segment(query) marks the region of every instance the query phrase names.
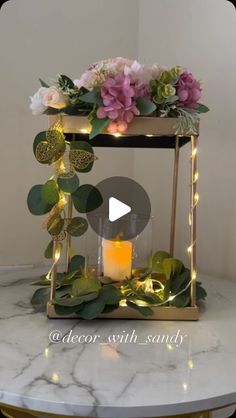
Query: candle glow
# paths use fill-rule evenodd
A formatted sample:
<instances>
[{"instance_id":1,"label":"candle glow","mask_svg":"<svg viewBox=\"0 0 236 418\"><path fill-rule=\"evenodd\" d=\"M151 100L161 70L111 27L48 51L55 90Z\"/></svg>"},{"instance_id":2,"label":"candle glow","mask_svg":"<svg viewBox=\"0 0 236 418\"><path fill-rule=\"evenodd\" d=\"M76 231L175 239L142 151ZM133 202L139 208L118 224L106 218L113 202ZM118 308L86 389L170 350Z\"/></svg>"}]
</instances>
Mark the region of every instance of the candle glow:
<instances>
[{"instance_id":1,"label":"candle glow","mask_svg":"<svg viewBox=\"0 0 236 418\"><path fill-rule=\"evenodd\" d=\"M112 241L104 239L102 244L103 250L103 263L104 275L109 277L115 281L121 281L130 278L131 274L132 266L132 243L129 241Z\"/></svg>"}]
</instances>

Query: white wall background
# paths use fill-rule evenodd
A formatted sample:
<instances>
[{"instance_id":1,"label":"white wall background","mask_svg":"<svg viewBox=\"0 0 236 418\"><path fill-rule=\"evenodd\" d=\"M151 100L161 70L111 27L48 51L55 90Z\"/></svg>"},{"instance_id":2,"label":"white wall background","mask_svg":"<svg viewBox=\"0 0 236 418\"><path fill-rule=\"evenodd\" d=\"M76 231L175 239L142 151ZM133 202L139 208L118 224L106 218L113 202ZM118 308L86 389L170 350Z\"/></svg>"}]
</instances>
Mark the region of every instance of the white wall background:
<instances>
[{"instance_id":1,"label":"white wall background","mask_svg":"<svg viewBox=\"0 0 236 418\"><path fill-rule=\"evenodd\" d=\"M41 263L43 250L48 240L47 233L41 229L42 219L29 215L25 202L30 185L45 182L50 172L35 161L32 151L32 144L35 134L46 127L45 117L32 117L28 108L28 98L38 87L37 78L49 79L60 73L65 73L75 78L92 62L111 56L126 56L150 63L156 62L167 65L181 64L192 70L197 77L203 80L204 94L203 100L211 109L210 113L202 117L199 159L200 180L199 185L200 200L198 222L198 257L199 271L227 278L235 279L234 261L236 252L236 220L235 171L236 153L235 136L236 128L235 107L236 85L235 81L236 61L234 46L236 39L236 14L232 4L225 0L66 0L12 0L4 5L0 14L0 90L1 94L0 115L2 145L0 154L1 168L1 222L0 265L33 264ZM171 189L170 171L173 155L167 151L154 152L146 150L116 150L114 154L107 150L98 150L99 159L86 181L94 183L108 176L124 174L135 177L149 192L155 217L155 240L157 248L167 248L168 236L169 201ZM188 151L187 147L182 151L181 162L178 225L176 255L185 258L188 242L187 218L188 208L188 179L185 174L188 167Z\"/></svg>"}]
</instances>

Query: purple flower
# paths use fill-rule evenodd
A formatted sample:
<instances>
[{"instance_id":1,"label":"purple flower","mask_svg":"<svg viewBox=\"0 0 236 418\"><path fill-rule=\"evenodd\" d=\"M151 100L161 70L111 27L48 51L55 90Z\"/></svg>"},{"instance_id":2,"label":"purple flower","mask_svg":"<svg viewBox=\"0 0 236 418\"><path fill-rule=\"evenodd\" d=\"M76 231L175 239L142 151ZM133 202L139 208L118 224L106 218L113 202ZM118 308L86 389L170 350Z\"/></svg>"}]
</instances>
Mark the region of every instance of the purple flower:
<instances>
[{"instance_id":1,"label":"purple flower","mask_svg":"<svg viewBox=\"0 0 236 418\"><path fill-rule=\"evenodd\" d=\"M135 86L131 84L131 79L127 74L126 76L123 72L118 74L113 78L107 78L103 84L101 91L101 95L103 100L103 105L97 109L97 118L104 118L108 117L112 121L116 123L117 127L121 127L122 131L126 130L128 125L133 119L135 115L141 114L136 106L135 98L137 97L137 92ZM113 130L115 125L113 122L112 128Z\"/></svg>"},{"instance_id":2,"label":"purple flower","mask_svg":"<svg viewBox=\"0 0 236 418\"><path fill-rule=\"evenodd\" d=\"M191 72L184 71L180 76L176 87L179 100L179 106L186 108L195 108L197 103L199 100L201 96L201 89L199 81L195 80Z\"/></svg>"}]
</instances>

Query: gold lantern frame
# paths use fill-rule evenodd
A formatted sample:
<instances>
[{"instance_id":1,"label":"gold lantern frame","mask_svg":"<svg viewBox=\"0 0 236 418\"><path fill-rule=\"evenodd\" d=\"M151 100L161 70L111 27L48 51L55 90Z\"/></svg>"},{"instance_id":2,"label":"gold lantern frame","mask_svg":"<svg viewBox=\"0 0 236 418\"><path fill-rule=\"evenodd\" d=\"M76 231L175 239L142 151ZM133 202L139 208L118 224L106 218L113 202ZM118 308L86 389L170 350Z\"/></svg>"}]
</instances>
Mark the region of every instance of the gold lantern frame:
<instances>
[{"instance_id":1,"label":"gold lantern frame","mask_svg":"<svg viewBox=\"0 0 236 418\"><path fill-rule=\"evenodd\" d=\"M180 135L176 133L176 125L178 120L174 118L142 117L136 117L129 126L124 135L114 134L111 138L111 135L104 133L93 138L90 142L93 147L109 147L114 148L118 147L135 148L165 148L174 150L174 160L173 177L169 251L174 257L176 222L179 163L179 156L181 147L190 142L191 153L190 160L190 206L189 215L190 241L188 251L190 258L190 269L191 273L190 290L190 306L181 308L169 306L152 306L153 314L152 316L145 317L139 312L127 306L121 306L115 310L109 313L100 314L97 318L149 319L154 320L197 320L199 317L199 311L196 301L196 279L197 275L196 260L196 211L199 198L197 191L197 182L198 178L197 163L197 153L199 130L199 125L196 126L196 131L194 135L184 132ZM71 137L72 139L76 139L76 135L84 135L84 139L86 140L90 131L91 126L86 116L76 116L62 115L61 120L64 134ZM53 250L53 263L51 273L51 285L50 300L47 306L47 314L49 318L62 318L56 312L52 302L55 297L56 288L57 266L56 241L54 241ZM68 272L70 260L71 236L67 233L66 244L66 269ZM71 218L73 210L71 196L68 196L68 218ZM57 120L57 116L51 115L49 118L49 126L53 126ZM66 318L74 317L79 318L79 314L66 315Z\"/></svg>"}]
</instances>

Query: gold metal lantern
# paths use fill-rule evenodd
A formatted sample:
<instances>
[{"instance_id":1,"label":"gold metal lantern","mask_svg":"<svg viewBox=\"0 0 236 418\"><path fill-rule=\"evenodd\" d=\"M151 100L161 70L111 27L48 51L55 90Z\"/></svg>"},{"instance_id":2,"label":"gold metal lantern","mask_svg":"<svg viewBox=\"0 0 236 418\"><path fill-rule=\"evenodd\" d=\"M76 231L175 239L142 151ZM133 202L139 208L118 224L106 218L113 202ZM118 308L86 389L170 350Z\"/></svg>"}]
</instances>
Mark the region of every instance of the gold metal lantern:
<instances>
[{"instance_id":1,"label":"gold metal lantern","mask_svg":"<svg viewBox=\"0 0 236 418\"><path fill-rule=\"evenodd\" d=\"M198 144L199 126L196 127L196 133L193 135L184 132L180 135L176 133L176 128L177 118L137 117L130 123L126 132L120 136L103 133L89 140L88 136L90 129L90 124L87 117L77 116L61 115L61 121L64 133L69 140L74 140L79 139L85 141L89 141L93 147L104 147L111 148L111 152L115 152L115 148L131 148L170 149L174 156L173 181L171 211L169 253L174 257L175 243L176 219L179 164L179 157L181 148L189 143L191 148L190 169L191 176L189 222L190 234L190 240L188 250L190 261L190 270L191 274L190 287L190 306L179 308L172 306L153 306L153 315L149 317L145 317L139 312L130 308L129 306L120 306L112 312L99 314L98 318L122 318L141 319L164 320L197 320L199 316L199 311L196 301L196 279L197 275L196 258L196 245L197 241L196 232L196 213L199 196L197 192L197 182L198 178L197 163L197 150ZM52 302L55 297L58 258L56 248L56 243L54 240L53 249L53 261L51 273L51 285L50 300L47 306L47 314L49 318L55 318L59 317ZM71 236L68 234L66 238L66 268L68 272L70 262ZM68 214L68 218L72 218L72 200L70 195L68 195L67 208ZM52 126L57 122L57 116L51 115L49 118L49 125ZM79 314L72 314L66 317L79 317Z\"/></svg>"}]
</instances>

